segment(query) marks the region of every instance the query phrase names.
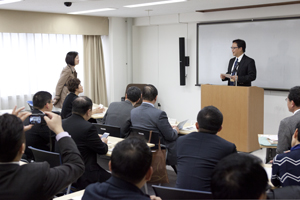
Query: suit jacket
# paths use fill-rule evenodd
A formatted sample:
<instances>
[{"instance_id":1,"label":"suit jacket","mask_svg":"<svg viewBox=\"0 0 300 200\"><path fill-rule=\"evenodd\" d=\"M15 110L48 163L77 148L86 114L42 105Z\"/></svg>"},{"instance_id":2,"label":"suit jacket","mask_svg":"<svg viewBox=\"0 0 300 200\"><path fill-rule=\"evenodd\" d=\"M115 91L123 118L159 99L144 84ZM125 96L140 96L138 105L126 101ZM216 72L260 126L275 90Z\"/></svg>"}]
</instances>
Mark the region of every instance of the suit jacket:
<instances>
[{"instance_id":1,"label":"suit jacket","mask_svg":"<svg viewBox=\"0 0 300 200\"><path fill-rule=\"evenodd\" d=\"M55 139L56 134L49 129L47 125L44 125L36 124L29 130L25 132L26 141L26 145L25 154L24 152L25 157L24 158L28 160L34 160L32 152L28 147L29 146L48 151L50 151L50 145L53 152L54 151ZM32 112L34 114L42 114L43 112L37 109L33 109ZM24 121L24 125L28 125L29 123L29 117ZM51 141L50 143L50 139L51 137Z\"/></svg>"},{"instance_id":2,"label":"suit jacket","mask_svg":"<svg viewBox=\"0 0 300 200\"><path fill-rule=\"evenodd\" d=\"M120 128L121 134L120 136L124 138L125 137L128 135L130 127L131 127L131 120L130 116L131 114L131 110L134 108L129 100L125 100L127 101L115 102L111 103L103 119L103 124L104 124L121 127Z\"/></svg>"},{"instance_id":3,"label":"suit jacket","mask_svg":"<svg viewBox=\"0 0 300 200\"><path fill-rule=\"evenodd\" d=\"M244 54L239 64L239 65L237 73L238 78L237 85L240 86L251 86L251 82L255 80L256 78L256 68L254 59L253 59L249 57ZM230 59L227 72L225 73L227 74L231 74L231 70L236 57ZM228 80L228 85L230 85L230 79L228 78L226 78L222 81Z\"/></svg>"},{"instance_id":4,"label":"suit jacket","mask_svg":"<svg viewBox=\"0 0 300 200\"><path fill-rule=\"evenodd\" d=\"M67 66L65 67L64 67L60 75L60 78L57 84L56 89L56 94L55 99L57 100L57 104L56 102L55 107L60 108L62 108L63 103L66 97L69 92L69 91L66 85L69 80L73 78L77 78L77 74L74 67L71 67Z\"/></svg>"},{"instance_id":5,"label":"suit jacket","mask_svg":"<svg viewBox=\"0 0 300 200\"><path fill-rule=\"evenodd\" d=\"M82 198L82 200L92 200L96 199L107 200L115 199L122 200L132 200L136 199L141 200L150 200L150 197L142 192L139 188L132 184L128 182L113 176L110 179L103 183L97 183L89 185L86 189Z\"/></svg>"},{"instance_id":6,"label":"suit jacket","mask_svg":"<svg viewBox=\"0 0 300 200\"><path fill-rule=\"evenodd\" d=\"M97 164L97 154L104 155L108 152L108 148L107 144L103 143L98 135L96 127L91 123L85 120L84 120L82 116L76 114L72 114L71 116L63 120L62 125L64 130L68 132L72 137L76 144L83 158L85 165L85 172L82 177L79 178L76 184L79 189L85 188L88 184L97 182L101 180L102 176L107 176L106 171Z\"/></svg>"},{"instance_id":7,"label":"suit jacket","mask_svg":"<svg viewBox=\"0 0 300 200\"><path fill-rule=\"evenodd\" d=\"M285 151L290 149L291 147L292 135L294 134L296 127L297 123L300 122L300 110L293 115L282 120L281 120L278 132L278 141L277 148L276 150L277 154L283 153Z\"/></svg>"},{"instance_id":8,"label":"suit jacket","mask_svg":"<svg viewBox=\"0 0 300 200\"><path fill-rule=\"evenodd\" d=\"M62 119L64 119L70 116L71 116L72 112L72 104L74 100L78 97L75 93L70 92L66 97L63 103L62 109L61 111L61 115Z\"/></svg>"},{"instance_id":9,"label":"suit jacket","mask_svg":"<svg viewBox=\"0 0 300 200\"><path fill-rule=\"evenodd\" d=\"M177 139L177 177L176 186L177 188L197 190L204 191L211 191L210 186L211 176L214 169L217 163L223 158L233 153L236 153L236 148L235 144L229 142L218 136L214 134L201 132L193 132L187 135L182 136Z\"/></svg>"},{"instance_id":10,"label":"suit jacket","mask_svg":"<svg viewBox=\"0 0 300 200\"><path fill-rule=\"evenodd\" d=\"M176 163L176 142L175 142L178 136L178 134L176 130L172 128L168 120L167 114L165 112L155 108L151 105L146 103L142 103L141 106L131 110L131 122L133 127L148 130L152 130L152 131L160 133L161 138L162 140L161 142L165 144L168 149L167 162L170 165L175 165Z\"/></svg>"},{"instance_id":11,"label":"suit jacket","mask_svg":"<svg viewBox=\"0 0 300 200\"><path fill-rule=\"evenodd\" d=\"M267 199L299 199L300 193L300 186L286 186L286 187L271 189L267 192Z\"/></svg>"},{"instance_id":12,"label":"suit jacket","mask_svg":"<svg viewBox=\"0 0 300 200\"><path fill-rule=\"evenodd\" d=\"M80 177L84 170L84 164L74 141L69 137L63 137L58 141L61 151L62 160L64 164L55 168L51 168L47 162L36 162L20 166L17 164L0 164L0 195L1 199L10 200L8 199L17 200L47 199L51 199L56 194Z\"/></svg>"}]
</instances>

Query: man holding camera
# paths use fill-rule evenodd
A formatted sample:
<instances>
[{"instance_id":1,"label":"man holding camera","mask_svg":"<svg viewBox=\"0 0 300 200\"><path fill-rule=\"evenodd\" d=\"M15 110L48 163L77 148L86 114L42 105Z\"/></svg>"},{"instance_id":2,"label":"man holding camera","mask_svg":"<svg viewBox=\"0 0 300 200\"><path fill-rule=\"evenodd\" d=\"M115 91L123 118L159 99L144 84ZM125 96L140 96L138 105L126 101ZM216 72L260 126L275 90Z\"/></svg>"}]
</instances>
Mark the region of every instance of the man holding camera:
<instances>
[{"instance_id":1,"label":"man holding camera","mask_svg":"<svg viewBox=\"0 0 300 200\"><path fill-rule=\"evenodd\" d=\"M52 96L49 92L43 91L38 91L33 97L33 105L34 109L32 111L32 115L27 118L24 122L24 125L33 124L33 127L29 130L25 132L26 140L26 147L25 152L23 156L23 158L29 160L29 161L34 159L32 152L28 147L29 146L48 151L54 151L55 139L55 133L50 130L45 122L43 117L45 111L52 111L53 106L52 101Z\"/></svg>"}]
</instances>

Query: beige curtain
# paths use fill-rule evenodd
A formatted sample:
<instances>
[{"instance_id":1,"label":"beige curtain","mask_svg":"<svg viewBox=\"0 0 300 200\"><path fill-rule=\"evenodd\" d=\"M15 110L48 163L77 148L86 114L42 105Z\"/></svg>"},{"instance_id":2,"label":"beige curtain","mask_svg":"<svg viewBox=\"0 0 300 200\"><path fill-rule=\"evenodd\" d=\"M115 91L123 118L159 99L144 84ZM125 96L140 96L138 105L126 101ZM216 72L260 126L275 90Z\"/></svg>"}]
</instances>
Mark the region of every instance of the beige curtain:
<instances>
[{"instance_id":1,"label":"beige curtain","mask_svg":"<svg viewBox=\"0 0 300 200\"><path fill-rule=\"evenodd\" d=\"M92 99L93 103L100 104L104 104L102 105L107 106L107 95L106 86L105 71L103 54L101 36L90 36L84 35L84 94Z\"/></svg>"}]
</instances>

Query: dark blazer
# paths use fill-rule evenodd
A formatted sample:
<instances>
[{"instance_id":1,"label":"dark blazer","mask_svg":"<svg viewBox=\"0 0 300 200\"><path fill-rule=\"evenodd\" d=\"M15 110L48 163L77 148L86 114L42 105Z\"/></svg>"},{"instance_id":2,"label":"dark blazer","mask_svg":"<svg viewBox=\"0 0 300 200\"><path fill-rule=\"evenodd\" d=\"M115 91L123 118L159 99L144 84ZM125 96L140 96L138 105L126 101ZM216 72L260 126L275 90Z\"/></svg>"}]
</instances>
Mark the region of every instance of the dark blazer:
<instances>
[{"instance_id":1,"label":"dark blazer","mask_svg":"<svg viewBox=\"0 0 300 200\"><path fill-rule=\"evenodd\" d=\"M74 100L78 97L75 93L70 92L66 97L63 103L62 109L61 111L61 115L62 119L64 119L72 115L72 104Z\"/></svg>"},{"instance_id":2,"label":"dark blazer","mask_svg":"<svg viewBox=\"0 0 300 200\"><path fill-rule=\"evenodd\" d=\"M128 135L131 124L131 120L130 115L132 109L134 108L129 100L125 100L127 101L115 102L111 103L108 108L104 117L103 118L103 124L120 127L121 134L120 136L124 138L125 137Z\"/></svg>"},{"instance_id":3,"label":"dark blazer","mask_svg":"<svg viewBox=\"0 0 300 200\"><path fill-rule=\"evenodd\" d=\"M89 185L85 190L82 200L96 200L94 199L109 200L113 199L122 200L150 200L150 197L142 192L139 188L132 184L128 182L113 176L110 179L103 183L97 183Z\"/></svg>"},{"instance_id":4,"label":"dark blazer","mask_svg":"<svg viewBox=\"0 0 300 200\"><path fill-rule=\"evenodd\" d=\"M57 142L61 150L62 160L64 164L55 168L51 168L47 162L36 162L20 166L17 164L0 164L0 195L1 199L10 200L27 200L40 199L38 200L51 199L56 194L80 177L84 171L84 164L74 141L69 137L63 137Z\"/></svg>"},{"instance_id":5,"label":"dark blazer","mask_svg":"<svg viewBox=\"0 0 300 200\"><path fill-rule=\"evenodd\" d=\"M178 134L176 130L172 128L168 120L167 114L165 112L155 108L152 106L146 103L142 103L141 106L131 110L131 122L133 127L138 128L149 130L152 130L153 132L157 132L161 134L162 143L164 143L168 149L167 162L170 165L175 165L176 163L176 142L175 142L178 136Z\"/></svg>"},{"instance_id":6,"label":"dark blazer","mask_svg":"<svg viewBox=\"0 0 300 200\"><path fill-rule=\"evenodd\" d=\"M235 144L229 142L218 136L214 134L201 132L193 132L187 135L182 136L177 139L177 177L176 186L177 188L197 190L204 191L210 191L210 186L211 176L214 169L217 163L223 158L231 154L236 152L236 148Z\"/></svg>"},{"instance_id":7,"label":"dark blazer","mask_svg":"<svg viewBox=\"0 0 300 200\"><path fill-rule=\"evenodd\" d=\"M256 78L256 68L254 59L253 59L249 57L244 54L239 64L239 65L237 73L238 78L237 85L240 86L251 86L251 82L255 80ZM227 72L225 73L227 74L231 74L231 70L236 57L230 59ZM222 81L228 80L228 85L230 85L230 79L228 78L226 78Z\"/></svg>"},{"instance_id":8,"label":"dark blazer","mask_svg":"<svg viewBox=\"0 0 300 200\"><path fill-rule=\"evenodd\" d=\"M47 125L44 125L36 124L29 130L25 132L26 142L26 148L24 153L25 157L22 157L28 160L32 160L33 156L32 151L27 147L29 146L48 151L50 151L50 137L51 139L52 151L54 151L54 146L56 141L55 138L55 133L50 130ZM42 114L43 112L37 109L33 109L32 112L34 114ZM29 117L24 121L24 125L28 125L29 123Z\"/></svg>"},{"instance_id":9,"label":"dark blazer","mask_svg":"<svg viewBox=\"0 0 300 200\"><path fill-rule=\"evenodd\" d=\"M81 116L76 114L72 114L71 116L63 120L62 125L64 130L68 132L72 137L76 144L83 158L85 165L85 171L82 177L79 178L76 184L77 189L84 189L88 184L97 182L98 181L104 181L110 177L109 173L107 172L97 164L97 154L104 155L108 152L108 148L107 144L103 143L98 135L96 127L94 125L87 121Z\"/></svg>"}]
</instances>

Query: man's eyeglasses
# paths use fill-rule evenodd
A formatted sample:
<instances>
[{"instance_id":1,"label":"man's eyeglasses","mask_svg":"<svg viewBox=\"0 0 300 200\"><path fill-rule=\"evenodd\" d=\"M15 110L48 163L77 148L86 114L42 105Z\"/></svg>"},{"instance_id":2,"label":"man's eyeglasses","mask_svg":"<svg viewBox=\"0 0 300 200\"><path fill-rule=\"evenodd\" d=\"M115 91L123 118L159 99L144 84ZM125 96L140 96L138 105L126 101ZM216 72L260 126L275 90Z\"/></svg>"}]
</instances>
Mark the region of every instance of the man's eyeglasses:
<instances>
[{"instance_id":1,"label":"man's eyeglasses","mask_svg":"<svg viewBox=\"0 0 300 200\"><path fill-rule=\"evenodd\" d=\"M231 47L231 49L235 49L239 47Z\"/></svg>"}]
</instances>

